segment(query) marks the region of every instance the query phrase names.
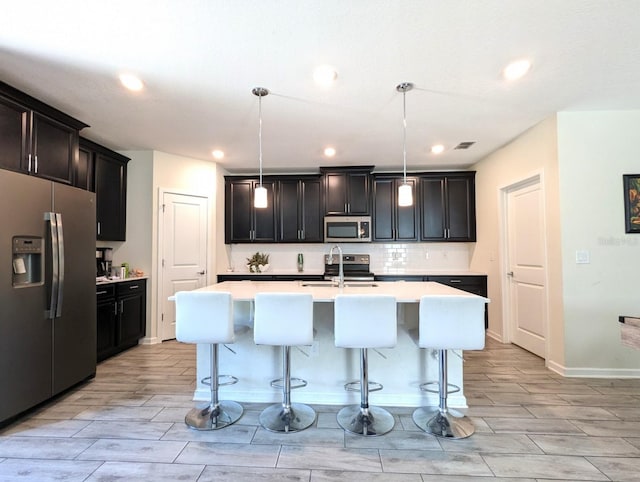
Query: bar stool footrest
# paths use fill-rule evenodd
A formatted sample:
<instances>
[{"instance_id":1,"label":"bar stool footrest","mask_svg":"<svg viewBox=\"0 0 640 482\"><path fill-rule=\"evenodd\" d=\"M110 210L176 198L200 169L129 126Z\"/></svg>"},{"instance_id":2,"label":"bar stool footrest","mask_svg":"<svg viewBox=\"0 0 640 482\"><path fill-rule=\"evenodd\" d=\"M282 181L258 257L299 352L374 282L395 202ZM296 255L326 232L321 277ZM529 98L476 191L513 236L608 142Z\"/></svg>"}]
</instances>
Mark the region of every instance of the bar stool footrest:
<instances>
[{"instance_id":1,"label":"bar stool footrest","mask_svg":"<svg viewBox=\"0 0 640 482\"><path fill-rule=\"evenodd\" d=\"M431 382L426 382L419 385L420 390L423 391L433 393L439 393L439 382L435 381L429 381ZM449 394L456 393L460 391L460 387L454 384L447 383L447 395ZM435 388L427 388L434 385L437 387Z\"/></svg>"},{"instance_id":2,"label":"bar stool footrest","mask_svg":"<svg viewBox=\"0 0 640 482\"><path fill-rule=\"evenodd\" d=\"M218 375L218 386L222 386L231 385L238 383L238 378L234 376L228 375ZM201 383L210 387L211 383L211 376L200 379Z\"/></svg>"},{"instance_id":3,"label":"bar stool footrest","mask_svg":"<svg viewBox=\"0 0 640 482\"><path fill-rule=\"evenodd\" d=\"M293 378L293 376L290 380L290 389L296 389L306 387L308 383L306 380L298 378ZM284 389L284 378L279 378L271 381L270 383L271 387L280 389Z\"/></svg>"},{"instance_id":4,"label":"bar stool footrest","mask_svg":"<svg viewBox=\"0 0 640 482\"><path fill-rule=\"evenodd\" d=\"M349 382L344 385L344 389L347 391L353 391L360 392L361 390L360 384L361 385L360 381L352 381L354 382ZM369 381L369 392L373 392L382 390L384 388L382 384L374 381Z\"/></svg>"}]
</instances>

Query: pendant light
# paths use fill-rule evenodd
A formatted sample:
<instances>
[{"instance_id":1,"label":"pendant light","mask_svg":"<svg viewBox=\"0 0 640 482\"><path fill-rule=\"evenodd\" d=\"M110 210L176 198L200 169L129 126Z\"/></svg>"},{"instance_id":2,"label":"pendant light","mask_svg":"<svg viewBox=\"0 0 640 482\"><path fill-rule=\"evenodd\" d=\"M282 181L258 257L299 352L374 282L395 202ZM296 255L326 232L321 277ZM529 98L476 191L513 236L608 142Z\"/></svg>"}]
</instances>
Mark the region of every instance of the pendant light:
<instances>
[{"instance_id":1,"label":"pendant light","mask_svg":"<svg viewBox=\"0 0 640 482\"><path fill-rule=\"evenodd\" d=\"M254 208L267 208L267 189L262 184L262 118L261 107L262 97L268 95L269 91L265 88L261 87L256 87L251 91L255 95L259 97L259 129L258 133L259 149L259 186L256 187L254 191Z\"/></svg>"},{"instance_id":2,"label":"pendant light","mask_svg":"<svg viewBox=\"0 0 640 482\"><path fill-rule=\"evenodd\" d=\"M403 183L399 186L398 195L398 206L409 206L413 205L413 194L411 185L407 183L406 172L406 92L412 90L414 84L406 82L397 85L396 90L403 93Z\"/></svg>"}]
</instances>

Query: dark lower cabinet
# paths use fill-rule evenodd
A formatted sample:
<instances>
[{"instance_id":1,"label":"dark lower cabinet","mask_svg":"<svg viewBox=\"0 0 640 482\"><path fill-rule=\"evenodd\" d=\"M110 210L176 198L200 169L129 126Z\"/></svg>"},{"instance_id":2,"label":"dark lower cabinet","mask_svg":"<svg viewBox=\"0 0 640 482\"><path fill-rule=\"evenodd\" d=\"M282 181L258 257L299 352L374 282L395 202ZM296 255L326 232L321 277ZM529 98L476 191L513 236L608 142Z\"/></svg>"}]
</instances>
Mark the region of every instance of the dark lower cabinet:
<instances>
[{"instance_id":1,"label":"dark lower cabinet","mask_svg":"<svg viewBox=\"0 0 640 482\"><path fill-rule=\"evenodd\" d=\"M414 282L429 281L436 282L484 297L488 297L487 280L487 275L463 275L459 276L439 275L375 275L375 281L403 281ZM488 308L485 304L485 329L488 329Z\"/></svg>"},{"instance_id":2,"label":"dark lower cabinet","mask_svg":"<svg viewBox=\"0 0 640 482\"><path fill-rule=\"evenodd\" d=\"M324 276L321 274L314 275L308 274L303 274L295 275L297 274L285 275L273 275L243 274L237 273L239 274L226 274L217 276L217 282L219 283L227 281L247 281L245 280L254 281L320 281L324 280Z\"/></svg>"},{"instance_id":3,"label":"dark lower cabinet","mask_svg":"<svg viewBox=\"0 0 640 482\"><path fill-rule=\"evenodd\" d=\"M97 301L97 360L100 361L138 344L139 339L145 336L146 316L146 279L141 279L108 284L96 285Z\"/></svg>"}]
</instances>

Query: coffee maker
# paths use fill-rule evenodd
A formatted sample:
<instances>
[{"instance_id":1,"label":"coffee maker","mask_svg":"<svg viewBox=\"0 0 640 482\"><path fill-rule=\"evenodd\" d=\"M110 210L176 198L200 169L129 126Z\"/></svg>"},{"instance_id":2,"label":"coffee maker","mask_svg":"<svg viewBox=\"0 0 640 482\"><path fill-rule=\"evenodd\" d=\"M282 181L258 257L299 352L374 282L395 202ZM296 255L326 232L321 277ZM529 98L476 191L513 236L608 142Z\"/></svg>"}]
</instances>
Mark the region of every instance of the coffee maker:
<instances>
[{"instance_id":1,"label":"coffee maker","mask_svg":"<svg viewBox=\"0 0 640 482\"><path fill-rule=\"evenodd\" d=\"M109 247L100 247L96 249L96 276L99 277L103 276L107 277L111 277L111 272L113 257L113 249Z\"/></svg>"}]
</instances>

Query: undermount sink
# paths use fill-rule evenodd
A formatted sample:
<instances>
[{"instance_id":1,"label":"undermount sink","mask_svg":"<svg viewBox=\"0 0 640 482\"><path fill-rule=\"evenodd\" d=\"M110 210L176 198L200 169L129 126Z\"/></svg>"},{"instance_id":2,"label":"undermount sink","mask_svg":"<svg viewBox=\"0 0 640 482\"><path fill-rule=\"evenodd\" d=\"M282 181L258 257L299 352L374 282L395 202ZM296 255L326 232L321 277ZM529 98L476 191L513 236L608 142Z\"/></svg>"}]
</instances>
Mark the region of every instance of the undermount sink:
<instances>
[{"instance_id":1,"label":"undermount sink","mask_svg":"<svg viewBox=\"0 0 640 482\"><path fill-rule=\"evenodd\" d=\"M324 282L305 282L300 285L303 287L335 287L335 288L339 287L338 283L330 281ZM344 283L344 287L375 287L379 286L375 283L369 282L350 282L348 281Z\"/></svg>"}]
</instances>

